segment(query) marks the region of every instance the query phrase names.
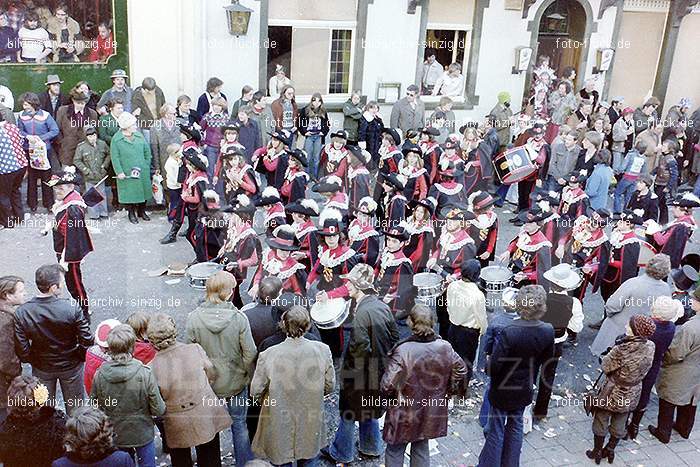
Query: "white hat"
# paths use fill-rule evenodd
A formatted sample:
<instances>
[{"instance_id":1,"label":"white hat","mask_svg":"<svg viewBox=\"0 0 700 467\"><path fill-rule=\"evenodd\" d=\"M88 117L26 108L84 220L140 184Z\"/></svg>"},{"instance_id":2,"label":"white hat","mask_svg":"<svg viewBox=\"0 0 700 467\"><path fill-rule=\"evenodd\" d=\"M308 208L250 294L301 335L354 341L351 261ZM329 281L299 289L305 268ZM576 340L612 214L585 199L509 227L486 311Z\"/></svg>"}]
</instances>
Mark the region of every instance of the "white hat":
<instances>
[{"instance_id":1,"label":"white hat","mask_svg":"<svg viewBox=\"0 0 700 467\"><path fill-rule=\"evenodd\" d=\"M653 302L651 308L651 317L656 318L662 321L674 321L684 314L684 309L682 303L678 300L676 300L669 296L658 296Z\"/></svg>"},{"instance_id":2,"label":"white hat","mask_svg":"<svg viewBox=\"0 0 700 467\"><path fill-rule=\"evenodd\" d=\"M581 276L574 270L573 266L567 263L562 263L553 267L544 273L544 278L550 282L566 290L572 290L579 286L581 282Z\"/></svg>"},{"instance_id":3,"label":"white hat","mask_svg":"<svg viewBox=\"0 0 700 467\"><path fill-rule=\"evenodd\" d=\"M118 118L118 122L120 129L128 129L136 124L137 120L135 116L128 112L123 112Z\"/></svg>"},{"instance_id":4,"label":"white hat","mask_svg":"<svg viewBox=\"0 0 700 467\"><path fill-rule=\"evenodd\" d=\"M95 333L95 343L99 346L104 348L108 347L107 343L107 339L110 332L116 327L122 324L119 320L113 319L108 319L103 321L98 324Z\"/></svg>"}]
</instances>

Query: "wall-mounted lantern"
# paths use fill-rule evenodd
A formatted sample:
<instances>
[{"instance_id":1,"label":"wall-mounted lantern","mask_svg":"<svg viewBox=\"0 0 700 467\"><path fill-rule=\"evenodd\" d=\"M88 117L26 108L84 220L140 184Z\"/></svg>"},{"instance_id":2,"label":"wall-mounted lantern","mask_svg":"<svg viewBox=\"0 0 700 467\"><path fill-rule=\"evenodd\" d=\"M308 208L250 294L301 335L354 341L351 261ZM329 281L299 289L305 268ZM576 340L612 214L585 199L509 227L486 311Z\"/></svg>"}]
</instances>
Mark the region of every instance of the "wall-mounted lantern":
<instances>
[{"instance_id":1,"label":"wall-mounted lantern","mask_svg":"<svg viewBox=\"0 0 700 467\"><path fill-rule=\"evenodd\" d=\"M592 73L597 74L608 71L611 65L614 54L614 49L610 48L601 48L597 50L596 59L596 66L593 67Z\"/></svg>"},{"instance_id":2,"label":"wall-mounted lantern","mask_svg":"<svg viewBox=\"0 0 700 467\"><path fill-rule=\"evenodd\" d=\"M247 33L251 16L253 10L239 4L239 0L232 0L231 5L225 7L229 32L231 35L238 36L244 35Z\"/></svg>"},{"instance_id":3,"label":"wall-mounted lantern","mask_svg":"<svg viewBox=\"0 0 700 467\"><path fill-rule=\"evenodd\" d=\"M528 70L533 51L532 47L527 47L517 47L515 50L515 63L512 69L512 74L518 74Z\"/></svg>"}]
</instances>

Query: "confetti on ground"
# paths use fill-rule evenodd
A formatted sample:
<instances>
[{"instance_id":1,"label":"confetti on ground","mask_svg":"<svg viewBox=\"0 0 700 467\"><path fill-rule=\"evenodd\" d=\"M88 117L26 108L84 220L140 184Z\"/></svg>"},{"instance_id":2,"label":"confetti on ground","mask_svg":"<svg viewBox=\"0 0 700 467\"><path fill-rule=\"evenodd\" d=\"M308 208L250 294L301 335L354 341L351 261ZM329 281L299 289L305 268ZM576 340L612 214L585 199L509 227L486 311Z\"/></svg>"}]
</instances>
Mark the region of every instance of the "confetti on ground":
<instances>
[{"instance_id":1,"label":"confetti on ground","mask_svg":"<svg viewBox=\"0 0 700 467\"><path fill-rule=\"evenodd\" d=\"M178 283L181 282L181 279L173 279L169 280L166 280L165 283L169 285L173 285Z\"/></svg>"},{"instance_id":2,"label":"confetti on ground","mask_svg":"<svg viewBox=\"0 0 700 467\"><path fill-rule=\"evenodd\" d=\"M544 432L544 436L548 438L553 438L557 436L557 434L555 430L552 428L550 428Z\"/></svg>"}]
</instances>

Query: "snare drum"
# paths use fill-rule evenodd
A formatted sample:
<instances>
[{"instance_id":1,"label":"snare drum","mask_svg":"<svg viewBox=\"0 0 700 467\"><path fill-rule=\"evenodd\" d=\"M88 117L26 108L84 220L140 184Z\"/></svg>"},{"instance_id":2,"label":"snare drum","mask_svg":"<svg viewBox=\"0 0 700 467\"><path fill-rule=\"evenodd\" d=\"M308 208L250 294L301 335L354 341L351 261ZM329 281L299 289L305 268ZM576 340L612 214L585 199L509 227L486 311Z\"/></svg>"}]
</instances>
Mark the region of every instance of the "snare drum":
<instances>
[{"instance_id":1,"label":"snare drum","mask_svg":"<svg viewBox=\"0 0 700 467\"><path fill-rule=\"evenodd\" d=\"M310 313L311 317L319 329L332 329L340 327L347 318L350 310L350 302L340 298L336 298L323 301L316 301L311 308Z\"/></svg>"},{"instance_id":2,"label":"snare drum","mask_svg":"<svg viewBox=\"0 0 700 467\"><path fill-rule=\"evenodd\" d=\"M193 265L186 269L186 274L188 277L190 286L197 289L206 289L206 280L219 271L223 270L224 266L220 264L212 262L201 262Z\"/></svg>"},{"instance_id":3,"label":"snare drum","mask_svg":"<svg viewBox=\"0 0 700 467\"><path fill-rule=\"evenodd\" d=\"M645 268L652 257L657 254L655 247L646 241L640 240L640 251L638 259L638 266Z\"/></svg>"},{"instance_id":4,"label":"snare drum","mask_svg":"<svg viewBox=\"0 0 700 467\"><path fill-rule=\"evenodd\" d=\"M505 266L494 265L485 267L481 270L480 277L485 290L492 293L501 293L505 288L510 286L512 281L513 273Z\"/></svg>"},{"instance_id":5,"label":"snare drum","mask_svg":"<svg viewBox=\"0 0 700 467\"><path fill-rule=\"evenodd\" d=\"M528 177L536 171L537 167L533 161L537 158L537 154L533 154L533 150L526 146L520 146L505 151L497 156L493 161L495 171L501 182L506 185L514 184Z\"/></svg>"},{"instance_id":6,"label":"snare drum","mask_svg":"<svg viewBox=\"0 0 700 467\"><path fill-rule=\"evenodd\" d=\"M440 296L444 290L442 277L438 274L430 272L421 273L415 274L413 278L413 284L417 290L417 294L416 299L423 301L434 299Z\"/></svg>"}]
</instances>

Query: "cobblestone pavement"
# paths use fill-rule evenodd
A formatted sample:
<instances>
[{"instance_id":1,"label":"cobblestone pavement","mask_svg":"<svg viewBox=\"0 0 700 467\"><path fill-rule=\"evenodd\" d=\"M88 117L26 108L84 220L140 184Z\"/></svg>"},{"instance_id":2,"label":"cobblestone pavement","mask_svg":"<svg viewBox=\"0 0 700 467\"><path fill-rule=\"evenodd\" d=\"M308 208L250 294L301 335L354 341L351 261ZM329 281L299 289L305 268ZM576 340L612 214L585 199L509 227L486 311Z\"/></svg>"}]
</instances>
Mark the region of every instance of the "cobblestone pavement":
<instances>
[{"instance_id":1,"label":"cobblestone pavement","mask_svg":"<svg viewBox=\"0 0 700 467\"><path fill-rule=\"evenodd\" d=\"M93 239L96 249L83 262L83 276L91 301L93 327L103 319L114 317L123 319L136 309L151 312L163 311L173 315L182 333L187 315L203 298L201 292L189 287L185 278L148 277L147 272L176 261L188 263L193 257L190 246L181 236L175 244L163 246L157 242L168 230L162 212L154 213L152 221L131 225L122 210L109 218L94 225ZM583 452L592 445L591 421L580 406L580 396L597 376L598 366L588 349L595 333L585 326L577 347L566 349L560 363L549 418L526 435L520 463L525 466L593 465ZM470 397L451 411L449 435L438 440L437 450L431 458L432 464L438 466L476 465L484 438L476 420L483 388L483 378L478 372L470 390ZM689 440L684 440L675 432L669 445L663 445L651 437L646 430L646 425L656 421L656 400L654 396L642 424L638 441L622 441L617 450L616 465L645 466L700 465L700 431L696 430ZM51 237L39 235L48 216L40 214L31 218L23 227L0 231L0 274L17 274L27 279L30 293L34 293L33 271L42 264L54 262ZM498 212L501 228L498 252L517 234L517 229L507 222L512 215L507 208ZM585 323L595 322L601 316L603 303L598 295L591 295L584 301ZM226 465L232 465L230 433L223 435L222 451ZM332 433L337 425L335 399L328 406L328 419ZM359 459L354 465L381 465L384 459ZM159 456L160 465L168 465L168 456ZM696 243L690 243L689 250L700 250Z\"/></svg>"}]
</instances>

